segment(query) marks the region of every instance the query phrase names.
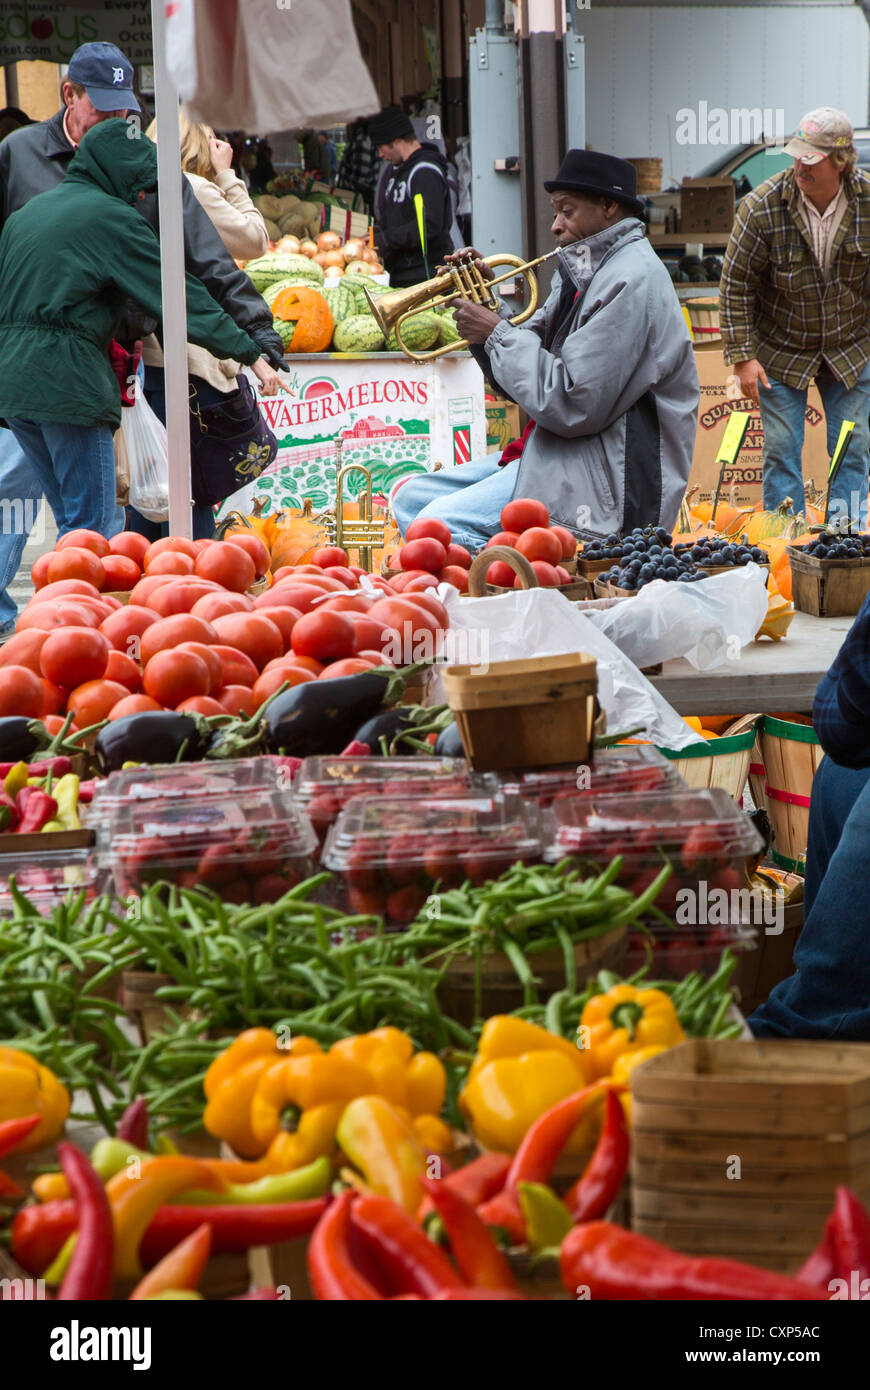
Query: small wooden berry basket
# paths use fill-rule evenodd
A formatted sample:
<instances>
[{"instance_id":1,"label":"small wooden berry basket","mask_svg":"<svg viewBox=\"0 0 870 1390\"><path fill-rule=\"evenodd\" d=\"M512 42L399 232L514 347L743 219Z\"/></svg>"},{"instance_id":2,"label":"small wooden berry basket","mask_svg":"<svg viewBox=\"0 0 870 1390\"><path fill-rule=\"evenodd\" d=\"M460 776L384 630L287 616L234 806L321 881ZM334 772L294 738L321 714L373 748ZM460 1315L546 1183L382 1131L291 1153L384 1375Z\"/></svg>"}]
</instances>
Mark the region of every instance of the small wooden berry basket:
<instances>
[{"instance_id":1,"label":"small wooden berry basket","mask_svg":"<svg viewBox=\"0 0 870 1390\"><path fill-rule=\"evenodd\" d=\"M504 561L521 579L521 588L526 589L539 587L534 571L528 560L519 552L508 546L493 546L480 552L475 558L469 571L468 597L481 597L515 592L514 589L505 588L487 583L485 577L490 565L497 561ZM571 584L560 586L556 591L571 601L584 601L591 597L591 586L585 578L577 576Z\"/></svg>"},{"instance_id":2,"label":"small wooden berry basket","mask_svg":"<svg viewBox=\"0 0 870 1390\"><path fill-rule=\"evenodd\" d=\"M820 617L856 616L870 588L870 559L860 558L856 559L846 558L823 559L814 555L808 555L801 546L788 546L787 550L792 576L793 602L797 611Z\"/></svg>"}]
</instances>

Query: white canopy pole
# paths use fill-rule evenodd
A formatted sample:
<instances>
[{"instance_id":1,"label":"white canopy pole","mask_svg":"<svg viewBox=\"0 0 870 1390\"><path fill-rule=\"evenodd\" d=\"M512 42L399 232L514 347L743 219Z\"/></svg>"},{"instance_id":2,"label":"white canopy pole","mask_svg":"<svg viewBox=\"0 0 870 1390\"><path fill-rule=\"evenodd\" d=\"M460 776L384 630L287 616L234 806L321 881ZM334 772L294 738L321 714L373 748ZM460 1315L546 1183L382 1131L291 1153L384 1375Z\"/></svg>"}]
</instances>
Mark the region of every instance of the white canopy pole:
<instances>
[{"instance_id":1,"label":"white canopy pole","mask_svg":"<svg viewBox=\"0 0 870 1390\"><path fill-rule=\"evenodd\" d=\"M165 0L152 0L152 19L157 136L163 316L162 326L166 392L166 421L169 457L169 534L190 538L192 533L188 378L186 343L187 337L181 169L179 146L178 93L166 64Z\"/></svg>"}]
</instances>

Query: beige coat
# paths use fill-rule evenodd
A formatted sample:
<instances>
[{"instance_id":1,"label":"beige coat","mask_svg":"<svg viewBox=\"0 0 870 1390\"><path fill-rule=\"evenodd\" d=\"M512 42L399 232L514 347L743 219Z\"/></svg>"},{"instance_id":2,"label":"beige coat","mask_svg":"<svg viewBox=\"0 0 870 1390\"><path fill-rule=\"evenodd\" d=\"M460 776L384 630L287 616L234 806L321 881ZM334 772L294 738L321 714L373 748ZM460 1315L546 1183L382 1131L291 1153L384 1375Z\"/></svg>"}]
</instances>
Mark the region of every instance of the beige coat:
<instances>
[{"instance_id":1,"label":"beige coat","mask_svg":"<svg viewBox=\"0 0 870 1390\"><path fill-rule=\"evenodd\" d=\"M264 254L268 248L268 235L262 216L254 206L243 182L230 169L218 173L216 183L195 174L186 174L199 202L210 218L230 255L236 260L249 260ZM187 343L188 373L204 379L218 390L227 393L235 388L235 379L241 369L237 361L216 359L204 349ZM144 360L146 365L164 367L162 348L155 334L144 340Z\"/></svg>"}]
</instances>

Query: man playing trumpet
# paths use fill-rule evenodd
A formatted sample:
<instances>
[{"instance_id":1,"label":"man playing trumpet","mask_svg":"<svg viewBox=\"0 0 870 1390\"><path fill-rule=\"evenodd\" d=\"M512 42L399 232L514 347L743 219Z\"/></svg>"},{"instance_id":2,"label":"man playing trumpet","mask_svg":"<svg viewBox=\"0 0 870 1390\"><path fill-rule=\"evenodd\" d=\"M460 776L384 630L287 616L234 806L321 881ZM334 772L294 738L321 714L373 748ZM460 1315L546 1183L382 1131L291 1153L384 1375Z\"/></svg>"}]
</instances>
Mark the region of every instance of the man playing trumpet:
<instances>
[{"instance_id":1,"label":"man playing trumpet","mask_svg":"<svg viewBox=\"0 0 870 1390\"><path fill-rule=\"evenodd\" d=\"M513 497L534 497L546 504L552 519L582 537L602 536L649 524L673 527L690 472L699 400L698 378L688 331L669 275L646 239L633 164L593 151L569 150L554 180L545 184L554 208L553 234L558 241L560 276L543 306L521 326L477 303L463 299L456 303L455 324L494 387L525 410L530 422L521 440L512 442L502 453L400 482L393 493L393 511L402 534L417 517L438 517L450 527L454 540L474 552L501 528L500 511ZM487 280L494 272L473 250L446 257L449 262L470 254Z\"/></svg>"}]
</instances>

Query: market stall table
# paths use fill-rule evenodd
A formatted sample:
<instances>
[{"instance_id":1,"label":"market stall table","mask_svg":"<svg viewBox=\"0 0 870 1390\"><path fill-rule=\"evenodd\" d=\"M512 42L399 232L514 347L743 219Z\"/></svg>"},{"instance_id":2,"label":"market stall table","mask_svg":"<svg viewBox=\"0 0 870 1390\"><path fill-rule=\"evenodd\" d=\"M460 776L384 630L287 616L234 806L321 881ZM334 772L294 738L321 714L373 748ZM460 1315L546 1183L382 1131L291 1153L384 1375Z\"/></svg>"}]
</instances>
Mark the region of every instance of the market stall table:
<instances>
[{"instance_id":1,"label":"market stall table","mask_svg":"<svg viewBox=\"0 0 870 1390\"><path fill-rule=\"evenodd\" d=\"M816 688L833 661L854 621L853 617L819 618L797 612L784 641L777 643L765 640L752 643L714 670L698 671L682 658L664 662L661 673L649 678L660 694L682 715L764 713L771 714L786 711L810 713Z\"/></svg>"}]
</instances>

